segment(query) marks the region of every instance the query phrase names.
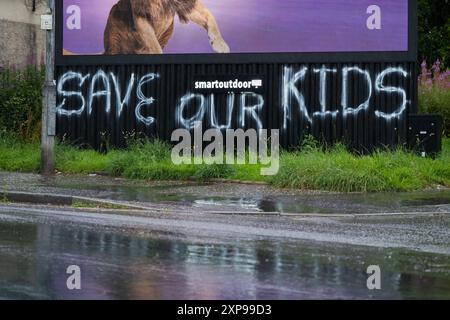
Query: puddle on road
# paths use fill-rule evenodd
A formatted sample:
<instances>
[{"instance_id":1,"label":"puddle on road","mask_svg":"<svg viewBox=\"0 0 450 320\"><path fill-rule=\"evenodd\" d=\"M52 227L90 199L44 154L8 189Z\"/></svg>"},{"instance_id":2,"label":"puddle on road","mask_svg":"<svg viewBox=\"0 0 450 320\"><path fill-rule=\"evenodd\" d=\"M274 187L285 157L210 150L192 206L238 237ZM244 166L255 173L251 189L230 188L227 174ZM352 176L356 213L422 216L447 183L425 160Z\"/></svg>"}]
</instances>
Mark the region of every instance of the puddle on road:
<instances>
[{"instance_id":1,"label":"puddle on road","mask_svg":"<svg viewBox=\"0 0 450 320\"><path fill-rule=\"evenodd\" d=\"M153 186L101 185L96 186L79 184L73 185L66 185L61 187L76 189L86 189L99 193L99 197L115 200L145 202L173 202L196 207L219 207L237 211L242 210L246 211L296 213L333 213L346 214L396 212L450 212L450 189L404 193L335 194L327 193L296 193L280 190L273 191L268 187L232 184L189 185L177 184L173 185Z\"/></svg>"},{"instance_id":2,"label":"puddle on road","mask_svg":"<svg viewBox=\"0 0 450 320\"><path fill-rule=\"evenodd\" d=\"M117 231L95 230L77 225L55 225L9 222L1 221L0 226L0 299L239 299L372 299L450 299L450 263L449 256L414 252L400 249L387 249L276 240L238 241L210 243L157 235L126 236ZM373 264L380 265L382 272L382 291L369 291L366 286L367 278L366 267ZM66 286L67 275L66 270L69 265L78 265L81 269L82 291L69 291Z\"/></svg>"}]
</instances>

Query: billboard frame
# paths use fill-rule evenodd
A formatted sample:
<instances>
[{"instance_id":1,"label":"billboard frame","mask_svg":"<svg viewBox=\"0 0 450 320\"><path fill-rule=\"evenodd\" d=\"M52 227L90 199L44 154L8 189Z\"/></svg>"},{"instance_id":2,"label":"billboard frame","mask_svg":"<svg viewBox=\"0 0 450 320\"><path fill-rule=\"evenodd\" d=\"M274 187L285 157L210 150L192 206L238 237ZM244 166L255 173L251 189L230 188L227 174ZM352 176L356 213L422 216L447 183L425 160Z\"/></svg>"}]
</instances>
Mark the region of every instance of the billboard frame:
<instances>
[{"instance_id":1,"label":"billboard frame","mask_svg":"<svg viewBox=\"0 0 450 320\"><path fill-rule=\"evenodd\" d=\"M408 51L345 52L320 52L276 53L234 53L220 54L214 53L202 54L171 54L149 55L79 55L69 56L63 55L63 0L57 0L55 9L56 23L55 61L57 66L102 65L132 65L191 64L232 64L273 63L289 64L300 63L336 63L359 62L363 63L376 62L412 62L417 61L418 55L418 17L417 12L418 0L408 0Z\"/></svg>"}]
</instances>

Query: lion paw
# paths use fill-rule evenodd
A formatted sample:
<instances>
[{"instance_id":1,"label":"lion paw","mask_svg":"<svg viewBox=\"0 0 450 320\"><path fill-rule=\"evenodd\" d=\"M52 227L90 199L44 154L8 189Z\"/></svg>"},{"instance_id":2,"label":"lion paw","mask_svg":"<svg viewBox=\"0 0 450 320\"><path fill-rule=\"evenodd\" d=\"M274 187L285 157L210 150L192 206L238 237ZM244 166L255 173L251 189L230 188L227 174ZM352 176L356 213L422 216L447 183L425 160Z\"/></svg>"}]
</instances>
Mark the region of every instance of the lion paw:
<instances>
[{"instance_id":1,"label":"lion paw","mask_svg":"<svg viewBox=\"0 0 450 320\"><path fill-rule=\"evenodd\" d=\"M213 49L216 53L230 53L230 49L226 42L221 38L220 38L211 42L211 45Z\"/></svg>"}]
</instances>

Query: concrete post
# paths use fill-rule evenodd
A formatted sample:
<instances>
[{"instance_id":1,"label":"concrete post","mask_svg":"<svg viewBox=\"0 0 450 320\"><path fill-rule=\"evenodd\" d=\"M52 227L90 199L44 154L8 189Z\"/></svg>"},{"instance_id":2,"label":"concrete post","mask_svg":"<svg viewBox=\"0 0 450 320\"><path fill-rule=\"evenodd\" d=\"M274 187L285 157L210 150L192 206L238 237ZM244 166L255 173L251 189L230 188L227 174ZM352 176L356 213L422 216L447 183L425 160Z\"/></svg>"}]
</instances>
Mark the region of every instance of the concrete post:
<instances>
[{"instance_id":1,"label":"concrete post","mask_svg":"<svg viewBox=\"0 0 450 320\"><path fill-rule=\"evenodd\" d=\"M46 31L46 40L45 81L43 92L42 123L41 146L41 174L48 175L54 173L55 165L55 154L54 150L56 129L56 86L54 78L55 46L55 0L48 0L48 6L53 18L53 27L49 30Z\"/></svg>"}]
</instances>

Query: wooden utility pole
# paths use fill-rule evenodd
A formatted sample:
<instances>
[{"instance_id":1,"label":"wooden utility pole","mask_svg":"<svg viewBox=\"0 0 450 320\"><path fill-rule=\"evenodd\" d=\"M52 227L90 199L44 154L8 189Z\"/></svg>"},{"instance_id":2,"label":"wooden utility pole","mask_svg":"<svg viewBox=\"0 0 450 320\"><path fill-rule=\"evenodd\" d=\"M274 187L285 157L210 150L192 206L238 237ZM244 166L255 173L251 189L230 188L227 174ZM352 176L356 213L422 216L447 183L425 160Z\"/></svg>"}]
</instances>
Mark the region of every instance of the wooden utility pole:
<instances>
[{"instance_id":1,"label":"wooden utility pole","mask_svg":"<svg viewBox=\"0 0 450 320\"><path fill-rule=\"evenodd\" d=\"M41 27L42 29L46 30L46 49L45 72L45 82L43 90L42 123L41 146L41 174L48 175L54 173L55 163L55 152L54 152L56 128L56 84L54 79L55 45L55 0L48 0L48 11L46 15L42 16Z\"/></svg>"}]
</instances>

